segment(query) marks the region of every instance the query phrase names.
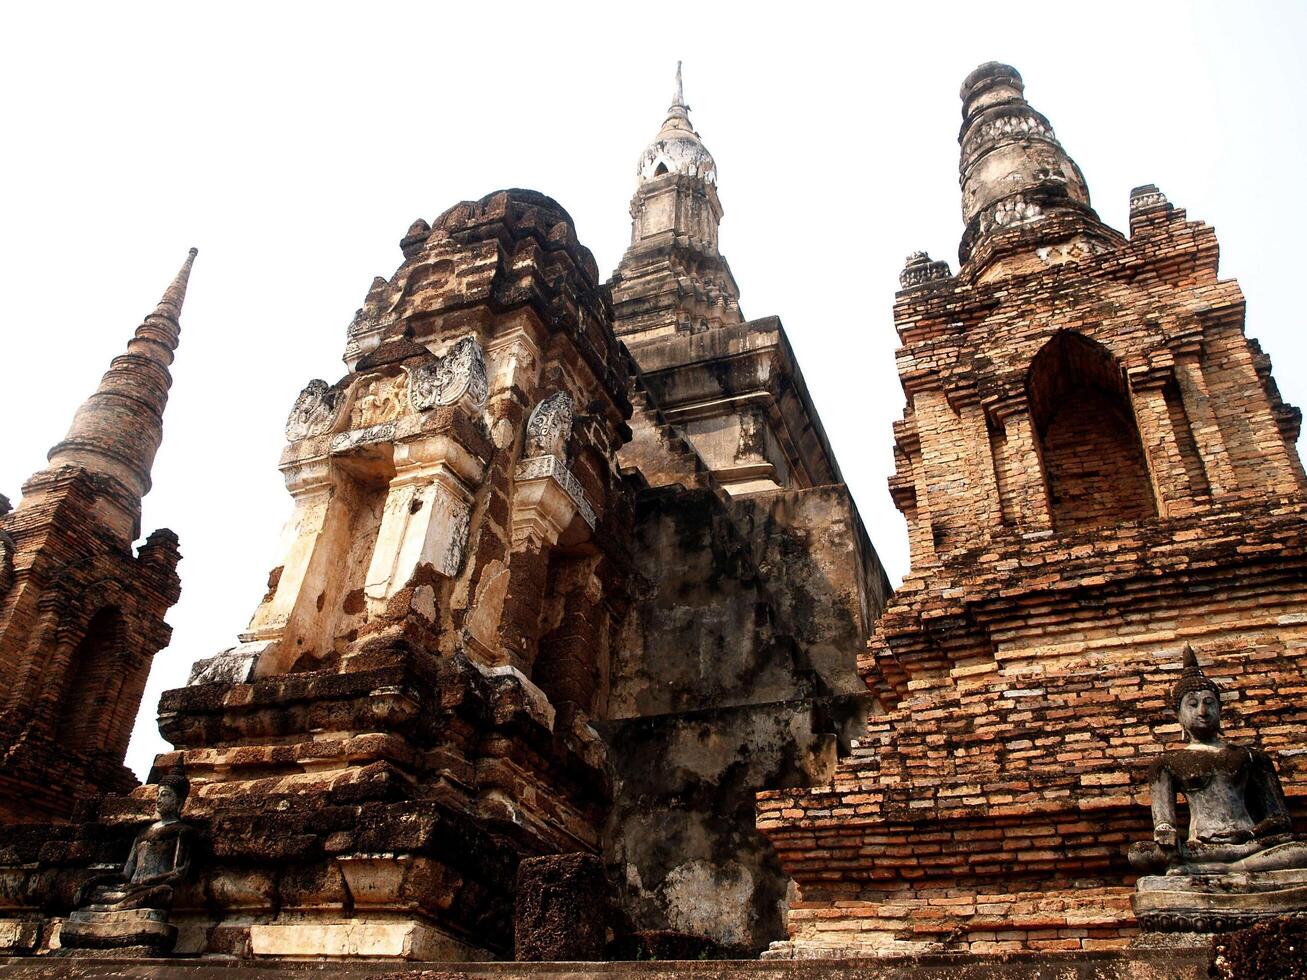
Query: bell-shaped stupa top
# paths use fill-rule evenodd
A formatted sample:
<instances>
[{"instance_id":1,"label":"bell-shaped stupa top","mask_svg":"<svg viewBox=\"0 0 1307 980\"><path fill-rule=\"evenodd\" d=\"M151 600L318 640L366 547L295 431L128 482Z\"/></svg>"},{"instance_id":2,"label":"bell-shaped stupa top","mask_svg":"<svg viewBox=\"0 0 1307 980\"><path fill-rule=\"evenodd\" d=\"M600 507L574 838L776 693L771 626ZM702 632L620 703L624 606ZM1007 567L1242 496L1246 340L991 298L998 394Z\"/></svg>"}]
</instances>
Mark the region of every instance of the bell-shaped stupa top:
<instances>
[{"instance_id":1,"label":"bell-shaped stupa top","mask_svg":"<svg viewBox=\"0 0 1307 980\"><path fill-rule=\"evenodd\" d=\"M641 155L638 167L639 180L643 182L671 173L695 176L715 185L716 169L713 158L690 123L688 106L684 100L682 83L681 64L678 60L675 94L659 133Z\"/></svg>"},{"instance_id":2,"label":"bell-shaped stupa top","mask_svg":"<svg viewBox=\"0 0 1307 980\"><path fill-rule=\"evenodd\" d=\"M1026 101L1021 75L1011 66L990 61L974 70L965 78L961 90L963 123L959 137L963 219L966 223L960 257L965 263L979 240L1011 227L1040 225L1052 215L1070 212L1091 214L1089 193L1082 172L1057 140L1049 120Z\"/></svg>"}]
</instances>

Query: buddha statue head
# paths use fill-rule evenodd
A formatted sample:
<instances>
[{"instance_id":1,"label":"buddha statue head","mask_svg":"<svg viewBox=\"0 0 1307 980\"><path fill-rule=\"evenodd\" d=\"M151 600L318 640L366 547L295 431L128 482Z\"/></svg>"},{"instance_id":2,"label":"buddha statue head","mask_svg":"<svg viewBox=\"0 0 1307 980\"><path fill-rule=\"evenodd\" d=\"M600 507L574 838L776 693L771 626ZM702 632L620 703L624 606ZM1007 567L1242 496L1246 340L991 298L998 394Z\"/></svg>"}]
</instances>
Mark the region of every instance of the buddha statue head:
<instances>
[{"instance_id":1,"label":"buddha statue head","mask_svg":"<svg viewBox=\"0 0 1307 980\"><path fill-rule=\"evenodd\" d=\"M156 807L160 818L164 820L174 820L178 818L190 788L189 782L185 775L183 764L179 761L160 779L156 800Z\"/></svg>"},{"instance_id":2,"label":"buddha statue head","mask_svg":"<svg viewBox=\"0 0 1307 980\"><path fill-rule=\"evenodd\" d=\"M1204 674L1191 647L1186 645L1183 655L1183 668L1181 676L1171 690L1171 704L1189 742L1209 742L1220 734L1221 689Z\"/></svg>"}]
</instances>

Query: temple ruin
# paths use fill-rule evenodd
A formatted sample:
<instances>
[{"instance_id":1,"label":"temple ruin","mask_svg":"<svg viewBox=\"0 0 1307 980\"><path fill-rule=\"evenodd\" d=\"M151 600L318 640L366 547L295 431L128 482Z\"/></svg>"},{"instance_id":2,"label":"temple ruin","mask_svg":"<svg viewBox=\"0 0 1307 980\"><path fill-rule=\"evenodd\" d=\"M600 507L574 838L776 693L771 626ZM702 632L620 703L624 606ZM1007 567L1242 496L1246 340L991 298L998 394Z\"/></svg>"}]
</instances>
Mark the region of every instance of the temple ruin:
<instances>
[{"instance_id":1,"label":"temple ruin","mask_svg":"<svg viewBox=\"0 0 1307 980\"><path fill-rule=\"evenodd\" d=\"M1303 764L1307 480L1296 450L1301 414L1280 400L1266 355L1246 336L1239 285L1218 277L1216 236L1149 184L1132 192L1128 233L1105 226L1091 206L1087 182L1009 66L989 63L963 82L960 268L913 253L893 305L906 410L892 428L897 469L888 489L908 523L912 571L892 594L778 317L747 319L717 235L723 215L715 161L691 123L680 77L664 122L638 161L630 246L607 283L561 204L533 190L500 190L409 225L394 275L374 280L349 328L339 379L309 379L288 415L280 466L291 501L278 562L244 632L214 648L158 706L159 729L170 744L140 787L121 764L152 656L168 643L163 616L179 595L177 536L158 530L132 555L161 426L191 258L0 526L0 665L11 682L0 704L0 954L16 957L199 957L218 963L436 961L715 958L786 960L799 976L807 959L982 965L994 953L1116 977L1205 976L1206 940L1149 946L1156 931L1188 936L1298 910L1307 774ZM1229 794L1202 811L1187 842L1176 838L1175 800L1149 814L1150 794L1194 785L1180 734L1194 746L1258 776L1255 802ZM1255 853L1276 897L1231 901L1220 916L1198 916L1207 874L1243 873ZM1198 876L1196 885L1140 878L1140 869Z\"/></svg>"}]
</instances>

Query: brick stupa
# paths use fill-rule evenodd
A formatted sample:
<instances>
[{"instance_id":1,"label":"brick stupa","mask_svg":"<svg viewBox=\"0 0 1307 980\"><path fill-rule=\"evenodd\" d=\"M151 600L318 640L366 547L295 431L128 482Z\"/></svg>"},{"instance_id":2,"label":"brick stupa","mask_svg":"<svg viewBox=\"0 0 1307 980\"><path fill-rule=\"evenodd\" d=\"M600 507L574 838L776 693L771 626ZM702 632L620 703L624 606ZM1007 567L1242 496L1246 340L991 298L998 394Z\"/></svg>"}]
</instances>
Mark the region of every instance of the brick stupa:
<instances>
[{"instance_id":1,"label":"brick stupa","mask_svg":"<svg viewBox=\"0 0 1307 980\"><path fill-rule=\"evenodd\" d=\"M1177 732L1166 701L1187 642L1238 700L1227 706L1227 735L1259 741L1278 761L1291 806L1301 817L1307 786L1302 756L1307 628L1304 474L1295 448L1301 413L1281 402L1266 355L1244 333L1244 299L1236 282L1219 278L1217 237L1149 185L1132 193L1128 239L1102 223L1091 207L1085 181L1010 67L989 63L969 75L962 88L961 175L965 229L957 275L922 253L910 258L894 308L906 411L894 428L897 469L890 491L908 523L912 566L861 659L860 671L880 702L859 745L826 788L762 793L758 820L802 894L790 907L789 936L771 955L1090 949L1125 946L1136 933L1127 845L1151 835L1144 789L1148 762Z\"/></svg>"}]
</instances>

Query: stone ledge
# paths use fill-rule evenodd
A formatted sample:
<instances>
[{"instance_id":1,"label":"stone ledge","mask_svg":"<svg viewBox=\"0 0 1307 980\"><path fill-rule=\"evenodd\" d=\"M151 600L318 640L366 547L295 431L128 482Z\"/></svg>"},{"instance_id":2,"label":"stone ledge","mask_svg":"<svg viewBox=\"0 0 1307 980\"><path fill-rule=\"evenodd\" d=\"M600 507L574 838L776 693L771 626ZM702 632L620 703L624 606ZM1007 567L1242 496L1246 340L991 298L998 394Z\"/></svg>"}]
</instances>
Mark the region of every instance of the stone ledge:
<instances>
[{"instance_id":1,"label":"stone ledge","mask_svg":"<svg viewBox=\"0 0 1307 980\"><path fill-rule=\"evenodd\" d=\"M171 959L152 962L104 958L70 960L0 959L0 978L79 978L83 980L122 978L221 980L243 976L292 980L308 974L328 974L333 977L374 977L386 980L462 980L466 978L589 980L627 976L658 980L692 976L710 980L757 977L785 980L1036 980L1054 975L1065 980L1206 980L1210 953L1205 947L1189 950L1139 950L1094 953L998 954L990 956L937 954L879 959L839 959L561 963L346 963L317 960L275 961Z\"/></svg>"}]
</instances>

